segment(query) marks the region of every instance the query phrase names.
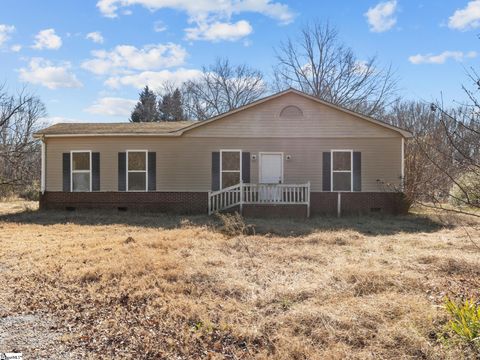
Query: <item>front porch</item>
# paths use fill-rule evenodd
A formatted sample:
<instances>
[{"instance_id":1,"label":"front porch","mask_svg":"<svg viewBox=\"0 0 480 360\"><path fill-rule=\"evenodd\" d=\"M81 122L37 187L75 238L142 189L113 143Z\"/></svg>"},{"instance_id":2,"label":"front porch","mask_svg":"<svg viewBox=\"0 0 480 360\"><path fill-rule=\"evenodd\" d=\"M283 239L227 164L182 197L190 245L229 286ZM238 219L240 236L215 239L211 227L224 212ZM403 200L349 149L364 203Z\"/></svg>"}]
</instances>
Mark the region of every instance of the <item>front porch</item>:
<instances>
[{"instance_id":1,"label":"front porch","mask_svg":"<svg viewBox=\"0 0 480 360\"><path fill-rule=\"evenodd\" d=\"M208 211L209 215L218 212L230 209L234 207L239 207L241 214L245 205L282 205L286 206L297 205L306 206L306 216L310 217L310 182L303 184L256 184L239 182L241 183L216 191L210 191L208 195Z\"/></svg>"}]
</instances>

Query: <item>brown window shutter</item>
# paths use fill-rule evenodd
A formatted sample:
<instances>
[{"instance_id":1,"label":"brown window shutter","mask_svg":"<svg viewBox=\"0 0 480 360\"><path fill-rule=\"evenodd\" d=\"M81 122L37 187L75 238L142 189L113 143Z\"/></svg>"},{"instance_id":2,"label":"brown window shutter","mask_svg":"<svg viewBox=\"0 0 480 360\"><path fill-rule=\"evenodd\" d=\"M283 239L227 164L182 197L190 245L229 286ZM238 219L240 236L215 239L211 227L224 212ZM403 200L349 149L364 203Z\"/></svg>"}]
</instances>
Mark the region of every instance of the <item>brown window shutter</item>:
<instances>
[{"instance_id":1,"label":"brown window shutter","mask_svg":"<svg viewBox=\"0 0 480 360\"><path fill-rule=\"evenodd\" d=\"M362 185L361 176L361 152L353 152L353 191L356 191L360 192L361 190Z\"/></svg>"},{"instance_id":2,"label":"brown window shutter","mask_svg":"<svg viewBox=\"0 0 480 360\"><path fill-rule=\"evenodd\" d=\"M212 162L211 166L212 174L211 187L212 191L215 191L220 189L220 153L218 152L212 152Z\"/></svg>"},{"instance_id":3,"label":"brown window shutter","mask_svg":"<svg viewBox=\"0 0 480 360\"><path fill-rule=\"evenodd\" d=\"M70 192L71 190L71 173L70 168L71 170L70 157L70 153L63 153L63 191L66 192Z\"/></svg>"},{"instance_id":4,"label":"brown window shutter","mask_svg":"<svg viewBox=\"0 0 480 360\"><path fill-rule=\"evenodd\" d=\"M242 152L242 179L243 183L250 183L250 152Z\"/></svg>"},{"instance_id":5,"label":"brown window shutter","mask_svg":"<svg viewBox=\"0 0 480 360\"><path fill-rule=\"evenodd\" d=\"M331 152L323 152L322 161L322 191L331 191Z\"/></svg>"},{"instance_id":6,"label":"brown window shutter","mask_svg":"<svg viewBox=\"0 0 480 360\"><path fill-rule=\"evenodd\" d=\"M100 153L98 152L93 152L92 155L92 191L100 191Z\"/></svg>"},{"instance_id":7,"label":"brown window shutter","mask_svg":"<svg viewBox=\"0 0 480 360\"><path fill-rule=\"evenodd\" d=\"M155 191L156 189L156 152L149 152L148 155L148 191Z\"/></svg>"},{"instance_id":8,"label":"brown window shutter","mask_svg":"<svg viewBox=\"0 0 480 360\"><path fill-rule=\"evenodd\" d=\"M126 191L126 153L124 152L119 152L118 155L118 191Z\"/></svg>"}]
</instances>

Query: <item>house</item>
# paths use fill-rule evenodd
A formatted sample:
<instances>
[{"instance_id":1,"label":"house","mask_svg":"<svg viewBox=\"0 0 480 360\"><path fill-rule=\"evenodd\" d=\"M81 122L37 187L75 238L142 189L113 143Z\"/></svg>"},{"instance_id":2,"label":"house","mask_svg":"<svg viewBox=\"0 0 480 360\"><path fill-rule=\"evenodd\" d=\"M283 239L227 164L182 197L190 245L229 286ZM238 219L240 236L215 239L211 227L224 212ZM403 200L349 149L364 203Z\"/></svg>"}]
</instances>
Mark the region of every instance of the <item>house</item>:
<instances>
[{"instance_id":1,"label":"house","mask_svg":"<svg viewBox=\"0 0 480 360\"><path fill-rule=\"evenodd\" d=\"M246 215L282 214L287 216L332 213L355 213L375 211L393 213L401 210L401 190L404 173L404 143L412 135L407 131L334 105L290 88L242 107L201 122L56 124L38 132L35 136L42 141L42 173L40 205L42 209L89 208L141 209L190 213L204 213L239 207Z\"/></svg>"}]
</instances>

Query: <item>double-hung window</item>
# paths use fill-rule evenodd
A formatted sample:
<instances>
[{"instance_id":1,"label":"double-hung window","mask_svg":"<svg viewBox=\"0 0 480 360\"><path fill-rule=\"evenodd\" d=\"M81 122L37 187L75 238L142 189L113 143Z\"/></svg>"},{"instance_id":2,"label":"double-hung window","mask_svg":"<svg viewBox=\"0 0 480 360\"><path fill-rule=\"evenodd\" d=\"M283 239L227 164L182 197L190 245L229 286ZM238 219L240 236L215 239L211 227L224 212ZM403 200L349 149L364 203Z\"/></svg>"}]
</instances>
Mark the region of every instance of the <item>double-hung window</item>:
<instances>
[{"instance_id":1,"label":"double-hung window","mask_svg":"<svg viewBox=\"0 0 480 360\"><path fill-rule=\"evenodd\" d=\"M130 151L127 151L127 167L126 165L127 173L126 179L127 181L127 191L147 191L148 180L148 151L144 150L134 150Z\"/></svg>"},{"instance_id":2,"label":"double-hung window","mask_svg":"<svg viewBox=\"0 0 480 360\"><path fill-rule=\"evenodd\" d=\"M92 166L91 151L70 151L71 175L71 187L72 191L77 192L87 192L91 191L92 187Z\"/></svg>"},{"instance_id":3,"label":"double-hung window","mask_svg":"<svg viewBox=\"0 0 480 360\"><path fill-rule=\"evenodd\" d=\"M353 164L353 150L331 150L331 191L344 191L348 192L352 191L353 181L353 170L352 172Z\"/></svg>"},{"instance_id":4,"label":"double-hung window","mask_svg":"<svg viewBox=\"0 0 480 360\"><path fill-rule=\"evenodd\" d=\"M235 185L240 183L241 179L242 157L242 150L220 150L220 187L221 189Z\"/></svg>"}]
</instances>

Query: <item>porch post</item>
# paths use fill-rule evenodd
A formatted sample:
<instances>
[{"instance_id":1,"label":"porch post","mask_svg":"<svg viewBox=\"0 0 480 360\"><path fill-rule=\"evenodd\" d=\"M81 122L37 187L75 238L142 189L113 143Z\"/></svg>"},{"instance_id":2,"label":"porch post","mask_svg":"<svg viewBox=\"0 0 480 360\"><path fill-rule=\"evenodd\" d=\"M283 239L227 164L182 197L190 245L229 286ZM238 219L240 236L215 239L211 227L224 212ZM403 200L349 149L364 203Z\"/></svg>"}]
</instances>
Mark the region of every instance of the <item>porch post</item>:
<instances>
[{"instance_id":1,"label":"porch post","mask_svg":"<svg viewBox=\"0 0 480 360\"><path fill-rule=\"evenodd\" d=\"M307 218L311 217L310 216L310 181L308 181L307 186Z\"/></svg>"},{"instance_id":2,"label":"porch post","mask_svg":"<svg viewBox=\"0 0 480 360\"><path fill-rule=\"evenodd\" d=\"M338 192L337 195L337 217L341 217L341 192Z\"/></svg>"},{"instance_id":3,"label":"porch post","mask_svg":"<svg viewBox=\"0 0 480 360\"><path fill-rule=\"evenodd\" d=\"M208 191L208 215L211 215L211 191Z\"/></svg>"},{"instance_id":4,"label":"porch post","mask_svg":"<svg viewBox=\"0 0 480 360\"><path fill-rule=\"evenodd\" d=\"M239 204L240 208L240 214L243 215L243 205L244 199L243 201L244 196L243 185L243 181L241 178L240 183L240 206Z\"/></svg>"}]
</instances>

